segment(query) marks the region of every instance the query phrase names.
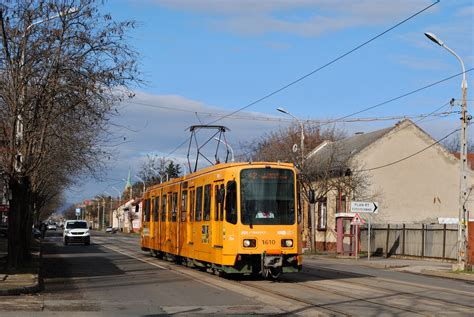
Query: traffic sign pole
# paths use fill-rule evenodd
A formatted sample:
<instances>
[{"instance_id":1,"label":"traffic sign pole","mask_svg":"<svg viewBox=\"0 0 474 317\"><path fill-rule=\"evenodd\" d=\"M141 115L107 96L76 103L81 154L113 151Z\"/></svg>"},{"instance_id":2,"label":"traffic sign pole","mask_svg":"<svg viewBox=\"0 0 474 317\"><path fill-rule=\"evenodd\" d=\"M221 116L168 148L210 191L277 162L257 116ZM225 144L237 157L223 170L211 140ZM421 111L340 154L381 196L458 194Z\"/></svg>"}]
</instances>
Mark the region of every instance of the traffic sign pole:
<instances>
[{"instance_id":1,"label":"traffic sign pole","mask_svg":"<svg viewBox=\"0 0 474 317\"><path fill-rule=\"evenodd\" d=\"M371 227L370 218L369 216L368 223L368 251L367 255L368 257L368 261L370 261L371 247Z\"/></svg>"}]
</instances>

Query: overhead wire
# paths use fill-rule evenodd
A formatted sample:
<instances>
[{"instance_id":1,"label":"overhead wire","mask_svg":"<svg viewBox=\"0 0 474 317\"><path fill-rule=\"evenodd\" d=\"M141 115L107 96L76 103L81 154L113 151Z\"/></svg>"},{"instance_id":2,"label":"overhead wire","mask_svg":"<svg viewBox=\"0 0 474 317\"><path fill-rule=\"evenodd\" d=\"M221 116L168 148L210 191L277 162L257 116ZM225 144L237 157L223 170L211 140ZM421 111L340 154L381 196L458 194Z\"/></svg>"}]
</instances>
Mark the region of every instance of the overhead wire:
<instances>
[{"instance_id":1,"label":"overhead wire","mask_svg":"<svg viewBox=\"0 0 474 317\"><path fill-rule=\"evenodd\" d=\"M234 111L227 115L221 117L206 124L213 124L229 116L242 111L290 87L329 66L340 60L370 43L403 24L410 20L434 6L440 2L440 0L436 0L436 1L427 6L387 29L359 45L354 48L306 74L279 88L242 107ZM170 156L189 140L190 136L187 139L180 143L181 144L166 156L166 157Z\"/></svg>"},{"instance_id":2,"label":"overhead wire","mask_svg":"<svg viewBox=\"0 0 474 317\"><path fill-rule=\"evenodd\" d=\"M392 166L406 160L415 156L423 152L446 139L453 134L461 130L460 129L460 128L453 131L447 135L426 147L410 155L392 162L390 163L379 166L372 168L359 170L356 172L364 172L371 171L387 167Z\"/></svg>"},{"instance_id":3,"label":"overhead wire","mask_svg":"<svg viewBox=\"0 0 474 317\"><path fill-rule=\"evenodd\" d=\"M256 104L290 87L312 75L331 65L363 47L384 35L394 29L429 9L440 2L440 0L435 1L435 2L411 15L400 22L373 37L345 53L337 57L323 65L287 84L248 104L230 113L229 115L235 114ZM221 118L208 123L208 124L212 124L225 118L225 116Z\"/></svg>"}]
</instances>

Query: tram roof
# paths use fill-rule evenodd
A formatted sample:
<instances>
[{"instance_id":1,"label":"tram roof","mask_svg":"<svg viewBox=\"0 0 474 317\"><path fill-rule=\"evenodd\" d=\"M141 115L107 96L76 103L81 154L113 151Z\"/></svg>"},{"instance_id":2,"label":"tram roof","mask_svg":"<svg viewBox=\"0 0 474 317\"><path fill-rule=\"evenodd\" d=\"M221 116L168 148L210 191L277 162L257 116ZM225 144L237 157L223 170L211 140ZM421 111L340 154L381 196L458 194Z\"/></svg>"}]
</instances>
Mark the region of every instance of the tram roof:
<instances>
[{"instance_id":1,"label":"tram roof","mask_svg":"<svg viewBox=\"0 0 474 317\"><path fill-rule=\"evenodd\" d=\"M153 188L181 181L185 181L186 179L200 175L217 170L222 169L234 167L251 166L268 166L277 167L279 166L287 168L292 168L294 167L293 163L275 162L232 162L228 163L222 163L215 165L209 166L201 169L193 173L189 174L176 178L172 178L171 180L158 184L149 187L147 190Z\"/></svg>"}]
</instances>

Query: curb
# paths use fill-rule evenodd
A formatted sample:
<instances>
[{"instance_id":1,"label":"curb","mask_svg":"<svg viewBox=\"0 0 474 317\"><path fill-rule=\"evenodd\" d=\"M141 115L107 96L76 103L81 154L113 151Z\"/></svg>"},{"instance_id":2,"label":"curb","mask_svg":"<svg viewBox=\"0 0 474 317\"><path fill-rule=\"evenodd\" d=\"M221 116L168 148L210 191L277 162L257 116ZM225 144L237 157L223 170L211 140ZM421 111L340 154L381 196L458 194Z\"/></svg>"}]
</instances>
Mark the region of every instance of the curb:
<instances>
[{"instance_id":1,"label":"curb","mask_svg":"<svg viewBox=\"0 0 474 317\"><path fill-rule=\"evenodd\" d=\"M40 292L43 288L42 267L42 241L41 239L39 244L38 267L38 273L37 273L33 284L25 286L11 288L9 289L0 289L0 296L14 296L24 294L32 294Z\"/></svg>"},{"instance_id":2,"label":"curb","mask_svg":"<svg viewBox=\"0 0 474 317\"><path fill-rule=\"evenodd\" d=\"M445 278L453 279L461 281L474 281L474 275L465 274L461 273L455 273L443 272L428 270L421 270L420 274L430 276Z\"/></svg>"},{"instance_id":3,"label":"curb","mask_svg":"<svg viewBox=\"0 0 474 317\"><path fill-rule=\"evenodd\" d=\"M38 293L42 288L38 280L37 283L29 286L26 286L15 288L0 290L0 296L11 296L25 294L29 294Z\"/></svg>"}]
</instances>

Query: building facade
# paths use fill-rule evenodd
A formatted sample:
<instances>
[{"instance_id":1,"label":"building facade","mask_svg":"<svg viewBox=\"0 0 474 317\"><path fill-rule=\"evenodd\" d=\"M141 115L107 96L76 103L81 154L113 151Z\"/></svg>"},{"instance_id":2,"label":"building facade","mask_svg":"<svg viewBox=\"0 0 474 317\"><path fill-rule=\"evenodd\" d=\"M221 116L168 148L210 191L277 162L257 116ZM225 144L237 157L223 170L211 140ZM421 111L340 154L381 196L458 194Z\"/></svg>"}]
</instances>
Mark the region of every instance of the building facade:
<instances>
[{"instance_id":1,"label":"building facade","mask_svg":"<svg viewBox=\"0 0 474 317\"><path fill-rule=\"evenodd\" d=\"M460 171L460 161L424 131L409 120L404 120L393 127L365 134L361 134L333 143L326 142L315 149L308 155L308 160L325 163L331 155L341 161L346 160L345 170L335 176L342 181L340 188L331 188L310 208L314 218L313 239L316 250L336 251L338 229L350 231L350 221L341 222L342 227L338 225L338 218L350 219L355 215L350 212L350 201L372 201L378 203L378 214L362 214L363 218L377 224L390 224L439 223L441 218L458 218L459 213ZM364 176L359 179L362 190L358 190L357 186L346 188L342 184L356 173ZM473 171L468 168L468 188L472 187ZM472 209L474 196L466 201L467 210ZM317 190L320 185L317 181L313 186ZM340 232L339 237L345 238Z\"/></svg>"}]
</instances>

